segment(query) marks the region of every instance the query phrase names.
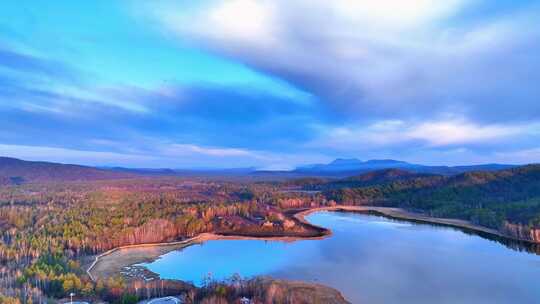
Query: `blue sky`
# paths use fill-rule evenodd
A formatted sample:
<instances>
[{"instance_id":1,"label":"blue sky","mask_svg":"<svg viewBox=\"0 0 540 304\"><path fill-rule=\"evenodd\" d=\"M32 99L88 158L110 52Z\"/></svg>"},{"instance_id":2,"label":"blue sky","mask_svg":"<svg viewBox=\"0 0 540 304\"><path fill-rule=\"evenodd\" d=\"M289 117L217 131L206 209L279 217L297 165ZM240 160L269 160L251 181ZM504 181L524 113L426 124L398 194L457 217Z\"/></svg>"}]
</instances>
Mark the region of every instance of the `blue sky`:
<instances>
[{"instance_id":1,"label":"blue sky","mask_svg":"<svg viewBox=\"0 0 540 304\"><path fill-rule=\"evenodd\" d=\"M427 164L464 164L493 162L520 163L540 162L540 29L537 25L540 15L540 5L536 1L436 0L324 1L213 0L209 1L57 1L51 2L9 1L0 5L0 155L32 159L96 165L117 165L135 167L255 167L271 169L289 168L302 164L328 161L337 157L392 158Z\"/></svg>"}]
</instances>

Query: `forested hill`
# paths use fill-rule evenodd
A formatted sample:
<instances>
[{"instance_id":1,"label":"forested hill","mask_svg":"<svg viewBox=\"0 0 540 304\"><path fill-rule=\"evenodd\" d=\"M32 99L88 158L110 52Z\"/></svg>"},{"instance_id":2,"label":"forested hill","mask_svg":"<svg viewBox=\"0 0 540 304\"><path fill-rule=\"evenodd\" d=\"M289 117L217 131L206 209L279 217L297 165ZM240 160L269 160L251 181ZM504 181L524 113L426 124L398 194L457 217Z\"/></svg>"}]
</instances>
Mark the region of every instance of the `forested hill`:
<instances>
[{"instance_id":1,"label":"forested hill","mask_svg":"<svg viewBox=\"0 0 540 304\"><path fill-rule=\"evenodd\" d=\"M411 171L399 169L384 169L339 179L332 179L328 180L322 179L299 179L289 182L291 184L295 184L304 188L304 190L327 190L345 188L352 188L363 187L386 184L397 181L411 180L426 177L435 177L435 175L429 174L416 173Z\"/></svg>"},{"instance_id":2,"label":"forested hill","mask_svg":"<svg viewBox=\"0 0 540 304\"><path fill-rule=\"evenodd\" d=\"M325 193L327 197L345 204L375 204L401 207L413 210L420 210L437 217L445 217L466 219L478 224L502 230L507 223L518 224L527 227L540 227L540 165L529 165L516 168L492 172L469 172L449 177L441 176L425 176L364 187L345 188L329 190Z\"/></svg>"},{"instance_id":3,"label":"forested hill","mask_svg":"<svg viewBox=\"0 0 540 304\"><path fill-rule=\"evenodd\" d=\"M0 185L9 185L33 182L68 181L83 181L113 179L126 178L136 176L133 174L115 172L89 167L77 165L73 165L45 162L28 161L12 158L4 157L0 157Z\"/></svg>"}]
</instances>

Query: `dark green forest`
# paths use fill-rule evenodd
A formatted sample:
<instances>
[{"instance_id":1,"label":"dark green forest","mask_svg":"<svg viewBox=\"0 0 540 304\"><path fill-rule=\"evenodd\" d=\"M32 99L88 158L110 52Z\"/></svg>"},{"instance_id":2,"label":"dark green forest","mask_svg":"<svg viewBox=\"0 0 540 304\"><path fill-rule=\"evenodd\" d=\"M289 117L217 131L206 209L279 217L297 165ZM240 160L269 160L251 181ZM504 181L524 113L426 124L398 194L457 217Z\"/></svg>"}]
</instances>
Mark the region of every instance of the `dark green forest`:
<instances>
[{"instance_id":1,"label":"dark green forest","mask_svg":"<svg viewBox=\"0 0 540 304\"><path fill-rule=\"evenodd\" d=\"M415 177L408 179L364 187L351 188L347 187L326 191L324 196L343 204L374 204L384 206L401 207L409 210L424 212L432 216L465 219L477 224L492 228L499 229L506 222L524 225L531 228L540 226L540 165L531 165L518 168L495 172L471 172L449 177L433 176Z\"/></svg>"}]
</instances>

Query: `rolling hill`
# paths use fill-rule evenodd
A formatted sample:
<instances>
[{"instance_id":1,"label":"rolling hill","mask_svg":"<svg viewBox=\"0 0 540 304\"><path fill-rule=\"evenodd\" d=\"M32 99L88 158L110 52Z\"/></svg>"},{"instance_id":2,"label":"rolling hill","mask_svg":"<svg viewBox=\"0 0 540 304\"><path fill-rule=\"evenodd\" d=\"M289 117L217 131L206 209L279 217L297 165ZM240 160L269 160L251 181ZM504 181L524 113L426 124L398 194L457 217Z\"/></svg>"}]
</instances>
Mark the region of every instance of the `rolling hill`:
<instances>
[{"instance_id":1,"label":"rolling hill","mask_svg":"<svg viewBox=\"0 0 540 304\"><path fill-rule=\"evenodd\" d=\"M347 185L336 187L336 181L318 186L328 190L324 192L327 198L345 204L360 205L364 204L397 207L424 212L434 217L441 217L465 219L473 223L507 232L511 229L513 234L523 234L520 238L540 239L540 231L531 229L540 226L540 165L529 165L498 171L482 171L468 172L452 176L428 175L398 180L385 179L386 181L371 185Z\"/></svg>"},{"instance_id":2,"label":"rolling hill","mask_svg":"<svg viewBox=\"0 0 540 304\"><path fill-rule=\"evenodd\" d=\"M339 158L327 164L315 164L299 167L291 172L297 173L314 175L341 176L345 176L356 175L367 172L385 169L401 169L417 173L437 174L446 175L453 175L471 171L492 171L512 168L516 165L498 164L490 164L463 166L430 166L410 163L398 160L386 159L362 161L354 158L350 159L345 159Z\"/></svg>"},{"instance_id":3,"label":"rolling hill","mask_svg":"<svg viewBox=\"0 0 540 304\"><path fill-rule=\"evenodd\" d=\"M0 157L0 185L6 185L21 184L35 182L48 182L71 181L83 181L117 179L134 177L137 175L129 173L108 171L85 166L36 161L27 161L14 158L4 157Z\"/></svg>"}]
</instances>

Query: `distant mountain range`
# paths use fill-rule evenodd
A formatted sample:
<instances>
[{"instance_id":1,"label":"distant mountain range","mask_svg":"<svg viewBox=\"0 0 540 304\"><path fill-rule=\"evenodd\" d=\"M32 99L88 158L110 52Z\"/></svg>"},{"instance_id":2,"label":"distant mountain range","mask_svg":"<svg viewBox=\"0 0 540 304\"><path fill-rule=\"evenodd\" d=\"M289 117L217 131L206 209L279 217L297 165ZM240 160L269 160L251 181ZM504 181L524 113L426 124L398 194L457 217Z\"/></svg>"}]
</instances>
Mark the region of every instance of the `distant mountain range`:
<instances>
[{"instance_id":1,"label":"distant mountain range","mask_svg":"<svg viewBox=\"0 0 540 304\"><path fill-rule=\"evenodd\" d=\"M340 175L345 176L385 169L404 169L412 172L433 174L450 175L458 174L471 171L492 171L512 168L518 166L503 164L490 164L463 166L431 166L415 164L396 160L388 159L372 160L362 161L354 158L350 159L345 159L339 158L327 164L314 164L296 168L293 172L297 173L317 175Z\"/></svg>"},{"instance_id":2,"label":"distant mountain range","mask_svg":"<svg viewBox=\"0 0 540 304\"><path fill-rule=\"evenodd\" d=\"M152 168L136 168L114 167L100 167L100 169L118 172L142 175L159 176L225 176L248 175L256 171L257 169L253 167L241 168L217 168L213 169L209 168L187 169L181 169L159 168L156 169Z\"/></svg>"},{"instance_id":3,"label":"distant mountain range","mask_svg":"<svg viewBox=\"0 0 540 304\"><path fill-rule=\"evenodd\" d=\"M402 161L388 159L361 161L357 159L337 159L328 164L316 164L300 167L290 171L259 171L254 168L208 169L174 169L164 168L160 169L138 168L108 167L96 167L36 161L28 161L6 157L0 157L0 185L13 184L20 184L32 182L69 181L85 181L115 179L134 178L144 176L176 176L225 177L240 177L266 179L287 179L299 177L317 176L326 177L338 177L357 176L365 173L389 169L400 169L416 174L429 174L452 175L473 171L493 171L518 167L513 165L495 164L464 166L428 166L409 163ZM397 179L408 178L402 171L393 170L376 173L372 178ZM382 173L386 176L378 176ZM362 182L357 180L353 183ZM346 182L354 182L350 180Z\"/></svg>"}]
</instances>

